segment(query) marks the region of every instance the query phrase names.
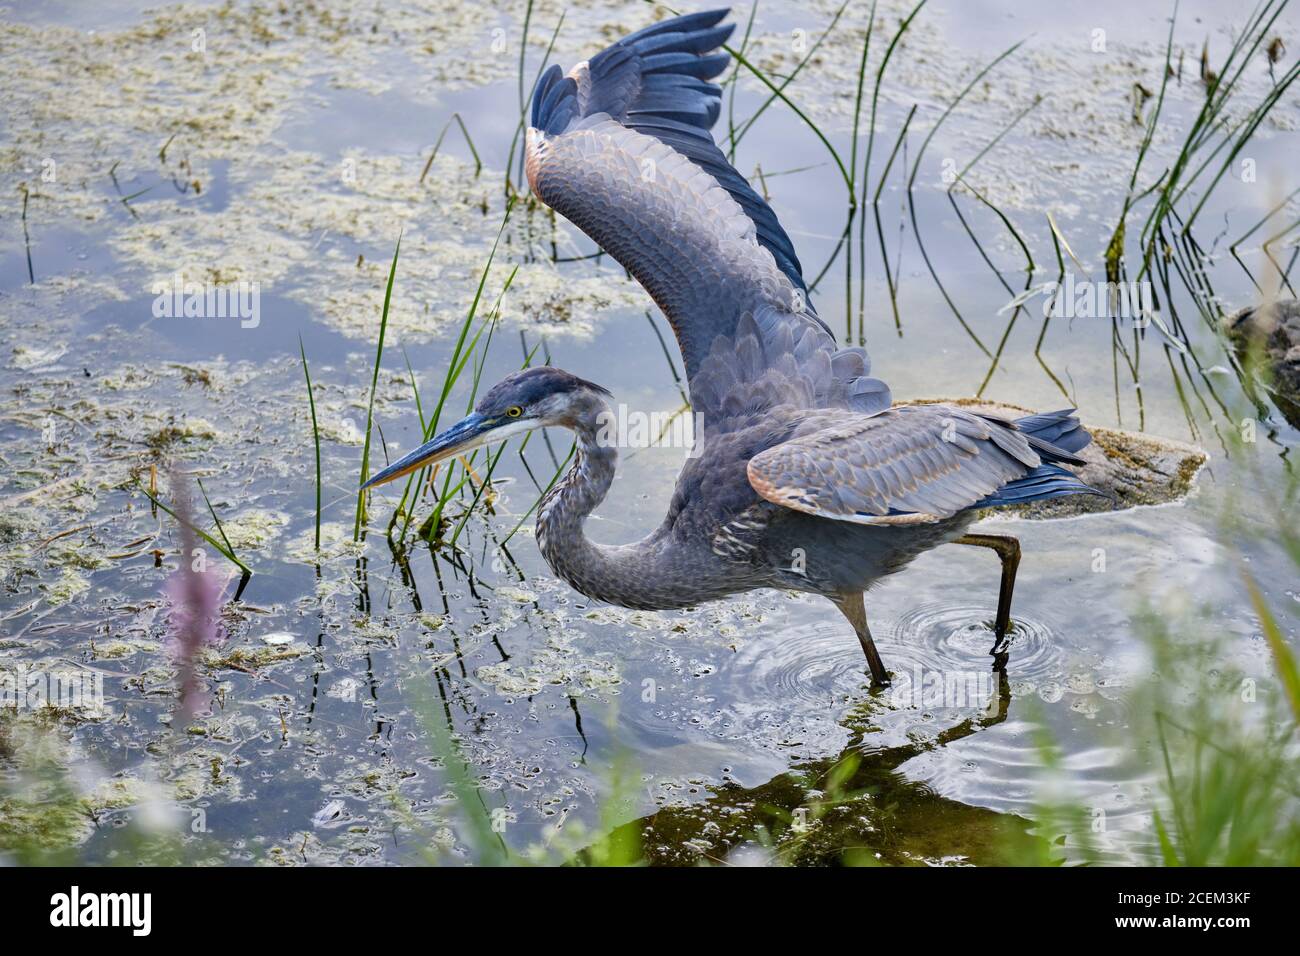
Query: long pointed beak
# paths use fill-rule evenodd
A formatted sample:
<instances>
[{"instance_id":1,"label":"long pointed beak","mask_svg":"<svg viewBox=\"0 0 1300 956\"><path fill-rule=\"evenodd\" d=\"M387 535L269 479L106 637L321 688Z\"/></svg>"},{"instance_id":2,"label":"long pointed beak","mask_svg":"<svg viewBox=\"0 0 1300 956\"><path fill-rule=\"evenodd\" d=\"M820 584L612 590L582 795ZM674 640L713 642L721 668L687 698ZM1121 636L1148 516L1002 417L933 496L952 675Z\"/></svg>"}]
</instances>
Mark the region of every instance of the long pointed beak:
<instances>
[{"instance_id":1,"label":"long pointed beak","mask_svg":"<svg viewBox=\"0 0 1300 956\"><path fill-rule=\"evenodd\" d=\"M508 423L473 413L371 477L362 486L363 490L394 480L422 467L453 457L494 439L497 429Z\"/></svg>"}]
</instances>

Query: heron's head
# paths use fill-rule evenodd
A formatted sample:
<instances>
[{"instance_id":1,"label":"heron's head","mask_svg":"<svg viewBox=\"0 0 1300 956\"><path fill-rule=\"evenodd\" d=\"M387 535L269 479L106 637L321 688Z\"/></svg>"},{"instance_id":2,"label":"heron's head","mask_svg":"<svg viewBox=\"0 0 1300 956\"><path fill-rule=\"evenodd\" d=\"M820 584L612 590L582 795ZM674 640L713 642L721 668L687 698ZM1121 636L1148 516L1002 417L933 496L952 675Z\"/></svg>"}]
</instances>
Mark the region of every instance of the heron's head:
<instances>
[{"instance_id":1,"label":"heron's head","mask_svg":"<svg viewBox=\"0 0 1300 956\"><path fill-rule=\"evenodd\" d=\"M556 367L538 366L511 373L487 392L472 413L370 478L363 487L367 488L388 482L420 468L464 453L479 446L541 427L559 426L571 428L594 427L599 414L607 409L608 390Z\"/></svg>"}]
</instances>

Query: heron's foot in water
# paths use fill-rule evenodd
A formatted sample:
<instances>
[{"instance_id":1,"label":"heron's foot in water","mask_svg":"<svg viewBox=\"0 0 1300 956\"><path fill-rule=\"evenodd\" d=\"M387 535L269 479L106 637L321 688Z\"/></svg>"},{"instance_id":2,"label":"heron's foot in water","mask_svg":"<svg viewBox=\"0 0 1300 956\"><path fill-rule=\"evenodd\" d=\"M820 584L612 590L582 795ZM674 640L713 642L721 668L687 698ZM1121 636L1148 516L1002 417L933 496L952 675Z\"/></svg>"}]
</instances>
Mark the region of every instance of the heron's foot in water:
<instances>
[{"instance_id":1,"label":"heron's foot in water","mask_svg":"<svg viewBox=\"0 0 1300 956\"><path fill-rule=\"evenodd\" d=\"M861 645L867 661L873 689L886 687L890 686L890 676L868 632L865 636L859 634Z\"/></svg>"},{"instance_id":2,"label":"heron's foot in water","mask_svg":"<svg viewBox=\"0 0 1300 956\"><path fill-rule=\"evenodd\" d=\"M868 626L862 592L849 592L838 596L835 603L854 628L868 665L873 689L887 687L890 683L890 676L876 647Z\"/></svg>"},{"instance_id":3,"label":"heron's foot in water","mask_svg":"<svg viewBox=\"0 0 1300 956\"><path fill-rule=\"evenodd\" d=\"M1002 567L998 604L994 625L995 641L989 652L997 660L1000 656L1005 664L1005 657L1010 645L1012 627L1010 613L1016 575L1021 556L1020 544L1016 538L1002 535L968 534L955 540L955 543L987 548L993 550L999 557Z\"/></svg>"}]
</instances>

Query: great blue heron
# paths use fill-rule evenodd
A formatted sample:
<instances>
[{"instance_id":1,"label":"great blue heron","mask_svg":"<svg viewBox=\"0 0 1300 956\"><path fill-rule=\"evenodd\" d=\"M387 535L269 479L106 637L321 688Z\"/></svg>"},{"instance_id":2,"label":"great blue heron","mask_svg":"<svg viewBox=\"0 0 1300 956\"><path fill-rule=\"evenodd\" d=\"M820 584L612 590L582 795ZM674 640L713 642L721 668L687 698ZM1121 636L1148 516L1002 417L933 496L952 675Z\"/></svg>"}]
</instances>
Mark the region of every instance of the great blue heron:
<instances>
[{"instance_id":1,"label":"great blue heron","mask_svg":"<svg viewBox=\"0 0 1300 956\"><path fill-rule=\"evenodd\" d=\"M818 594L833 600L855 630L876 685L889 680L868 628L862 594L877 580L904 567L920 553L947 541L992 548L1003 561L994 653L1006 638L1019 549L1016 538L964 533L978 509L1092 491L1061 465L1082 463L1073 455L1091 439L1069 410L1010 421L944 404L891 406L889 387L870 375L864 348L840 348L811 305L794 247L771 209L726 160L708 132L720 113L721 90L708 81L722 72L730 57L716 52L733 30L723 9L668 19L627 37L564 75L552 65L534 93L526 157L527 176L535 195L583 230L645 287L673 326L688 377L691 404L703 426L697 455L686 460L664 522L640 542L611 548L585 538L583 522L604 500L615 474L616 449L601 437L610 391L555 367L535 367L511 374L487 392L472 414L370 478L368 488L483 444L540 427L568 427L577 437L576 462L539 505L535 536L552 571L590 598L641 610L679 608L769 586Z\"/></svg>"}]
</instances>

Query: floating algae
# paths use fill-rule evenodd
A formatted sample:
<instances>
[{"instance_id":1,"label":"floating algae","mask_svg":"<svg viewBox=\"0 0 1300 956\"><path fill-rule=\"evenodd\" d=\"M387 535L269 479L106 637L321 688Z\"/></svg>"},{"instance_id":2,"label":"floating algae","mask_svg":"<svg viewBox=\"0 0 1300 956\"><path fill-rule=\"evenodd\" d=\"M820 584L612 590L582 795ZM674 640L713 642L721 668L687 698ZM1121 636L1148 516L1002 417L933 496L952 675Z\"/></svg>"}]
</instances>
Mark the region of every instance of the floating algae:
<instances>
[{"instance_id":1,"label":"floating algae","mask_svg":"<svg viewBox=\"0 0 1300 956\"><path fill-rule=\"evenodd\" d=\"M548 686L562 687L569 695L613 690L623 683L616 663L612 659L592 657L583 652L583 633L570 628L547 630L547 639L543 647L532 652L530 660L525 663L505 661L480 667L474 675L481 681L506 696L534 696Z\"/></svg>"},{"instance_id":2,"label":"floating algae","mask_svg":"<svg viewBox=\"0 0 1300 956\"><path fill-rule=\"evenodd\" d=\"M421 152L376 155L351 146L332 156L293 148L283 138L290 120L321 106L316 84L325 79L332 88L387 89L373 80L400 50L423 76L444 90L507 78L514 70L514 56L479 56L501 29L479 10L434 9L423 3L346 4L318 1L291 5L261 2L213 7L181 6L151 12L137 25L85 34L65 27L0 24L0 53L9 68L8 145L0 155L0 213L16 221L25 189L31 217L44 229L63 223L105 224L125 205L131 218L107 234L111 250L135 278L110 296L151 295L175 279L202 287L256 282L260 293L284 294L319 309L326 321L355 338L374 335L386 274L386 256L400 231L409 268L400 271L391 319L396 332L430 337L462 322L505 209L498 171L476 169L443 153L422 176L427 157ZM505 241L516 248L519 270L501 315L554 332L590 333L596 313L613 306L643 304L644 293L616 272L599 276L561 273L550 260L551 229L513 228ZM499 262L485 291L494 300L514 266ZM592 42L593 31L573 28L563 40L567 50ZM46 361L45 351L29 349L22 362ZM203 198L220 191L218 215Z\"/></svg>"},{"instance_id":3,"label":"floating algae","mask_svg":"<svg viewBox=\"0 0 1300 956\"><path fill-rule=\"evenodd\" d=\"M55 607L67 603L89 589L90 581L82 574L70 568L65 568L61 576L55 581L45 585L46 599L48 605Z\"/></svg>"},{"instance_id":4,"label":"floating algae","mask_svg":"<svg viewBox=\"0 0 1300 956\"><path fill-rule=\"evenodd\" d=\"M226 539L236 552L260 549L276 540L289 522L289 516L283 512L264 508L249 508L240 511L231 518L223 518L222 525Z\"/></svg>"}]
</instances>

